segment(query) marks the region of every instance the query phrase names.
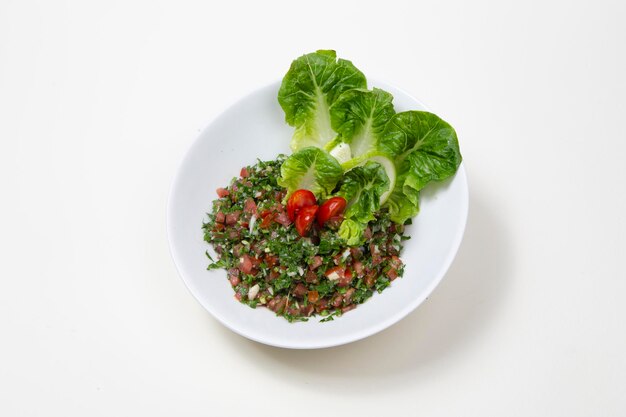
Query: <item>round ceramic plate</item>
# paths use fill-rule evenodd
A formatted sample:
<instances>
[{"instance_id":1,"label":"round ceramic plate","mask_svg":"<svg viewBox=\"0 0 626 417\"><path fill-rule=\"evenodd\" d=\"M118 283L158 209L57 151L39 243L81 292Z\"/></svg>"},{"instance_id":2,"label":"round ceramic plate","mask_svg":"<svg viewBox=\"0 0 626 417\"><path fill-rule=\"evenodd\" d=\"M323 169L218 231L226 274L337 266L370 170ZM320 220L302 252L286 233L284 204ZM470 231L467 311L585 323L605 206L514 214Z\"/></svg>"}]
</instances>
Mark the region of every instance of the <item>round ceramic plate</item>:
<instances>
[{"instance_id":1,"label":"round ceramic plate","mask_svg":"<svg viewBox=\"0 0 626 417\"><path fill-rule=\"evenodd\" d=\"M167 212L167 228L171 253L179 273L192 294L208 312L233 331L255 341L279 347L304 349L335 346L358 340L376 333L399 321L423 302L444 276L456 253L464 232L468 208L468 191L465 171L462 164L454 177L442 183L428 186L421 194L421 211L405 232L412 237L407 241L401 256L406 265L403 278L397 279L383 292L374 296L355 309L332 321L322 323L315 316L307 322L291 323L265 308L253 309L236 301L224 270L207 270L208 260L205 253L209 246L203 239L202 223L206 220L218 187L226 186L232 178L238 175L241 167L255 163L257 159L271 160L281 153L290 154L289 144L293 129L284 122L284 114L277 101L278 82L250 94L233 105L212 122L198 137L185 156L172 185ZM380 87L393 94L396 111L425 110L422 104L403 91L381 82L372 82L373 86Z\"/></svg>"}]
</instances>

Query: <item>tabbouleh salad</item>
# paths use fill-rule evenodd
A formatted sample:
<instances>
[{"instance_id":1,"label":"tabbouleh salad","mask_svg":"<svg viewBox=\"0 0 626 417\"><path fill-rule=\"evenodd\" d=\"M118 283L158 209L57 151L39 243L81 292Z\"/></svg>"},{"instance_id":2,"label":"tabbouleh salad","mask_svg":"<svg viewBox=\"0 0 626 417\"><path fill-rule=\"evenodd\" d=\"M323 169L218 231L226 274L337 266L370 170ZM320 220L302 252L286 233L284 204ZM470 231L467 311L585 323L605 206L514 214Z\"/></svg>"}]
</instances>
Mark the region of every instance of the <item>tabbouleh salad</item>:
<instances>
[{"instance_id":1,"label":"tabbouleh salad","mask_svg":"<svg viewBox=\"0 0 626 417\"><path fill-rule=\"evenodd\" d=\"M419 211L419 193L429 183L443 180L454 175L462 160L455 129L433 113L414 110L395 112L392 94L378 88L368 89L366 77L348 60L338 59L334 50L320 50L302 56L293 61L280 86L277 99L285 114L285 121L294 128L291 144L292 154L242 168L239 177L234 178L227 187L221 188L203 227L205 240L213 246L218 259L211 258L208 269L225 269L237 300L254 308L265 307L290 321L304 321L315 315L323 316L321 321L328 321L351 310L371 297L375 291L381 292L404 273L404 264L400 258L405 227Z\"/></svg>"},{"instance_id":2,"label":"tabbouleh salad","mask_svg":"<svg viewBox=\"0 0 626 417\"><path fill-rule=\"evenodd\" d=\"M208 222L203 225L206 241L212 244L220 259L210 265L209 269L226 269L237 300L252 307L264 306L290 320L303 320L316 313L330 319L352 309L372 296L374 291L380 292L403 273L404 265L398 256L402 248L404 226L393 223L385 210L380 210L364 232L365 240L361 246L348 246L337 234L341 219L326 222L323 227L313 226L308 237L300 237L282 202L287 190L276 183L285 156L280 156L277 160L259 163L241 170L241 176L233 179L227 188L218 189L219 198L213 202L213 209Z\"/></svg>"}]
</instances>

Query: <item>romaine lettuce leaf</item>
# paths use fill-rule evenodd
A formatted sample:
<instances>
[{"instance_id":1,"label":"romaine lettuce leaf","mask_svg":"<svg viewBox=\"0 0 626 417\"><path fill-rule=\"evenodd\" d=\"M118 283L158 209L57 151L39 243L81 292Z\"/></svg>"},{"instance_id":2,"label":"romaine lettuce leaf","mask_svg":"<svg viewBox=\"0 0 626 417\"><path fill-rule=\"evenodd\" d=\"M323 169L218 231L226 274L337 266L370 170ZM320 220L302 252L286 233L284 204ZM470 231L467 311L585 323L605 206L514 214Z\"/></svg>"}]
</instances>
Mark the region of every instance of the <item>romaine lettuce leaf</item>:
<instances>
[{"instance_id":1,"label":"romaine lettuce leaf","mask_svg":"<svg viewBox=\"0 0 626 417\"><path fill-rule=\"evenodd\" d=\"M350 147L347 143L340 142L331 147L329 153L334 157L335 157L342 166L352 159L352 155Z\"/></svg>"},{"instance_id":2,"label":"romaine lettuce leaf","mask_svg":"<svg viewBox=\"0 0 626 417\"><path fill-rule=\"evenodd\" d=\"M383 154L373 153L369 153L367 161L379 163L383 168L389 181L389 186L387 190L380 195L380 204L381 206L386 202L395 186L396 182L396 168L394 160L388 156Z\"/></svg>"},{"instance_id":3,"label":"romaine lettuce leaf","mask_svg":"<svg viewBox=\"0 0 626 417\"><path fill-rule=\"evenodd\" d=\"M380 207L380 203L381 195L388 191L390 186L389 179L382 165L376 162L370 161L347 172L342 179L339 185L339 195L346 199L347 203L347 207L344 216L347 219L351 219L365 225L370 221L375 219L374 214Z\"/></svg>"},{"instance_id":4,"label":"romaine lettuce leaf","mask_svg":"<svg viewBox=\"0 0 626 417\"><path fill-rule=\"evenodd\" d=\"M342 223L338 231L339 237L345 241L347 245L352 246L356 246L362 244L363 240L363 232L366 226L358 222L351 219L345 219Z\"/></svg>"},{"instance_id":5,"label":"romaine lettuce leaf","mask_svg":"<svg viewBox=\"0 0 626 417\"><path fill-rule=\"evenodd\" d=\"M419 212L419 192L429 181L440 181L453 175L456 171L462 160L455 131L450 125L434 114L422 111L407 111L395 115L386 125L378 147L382 152L394 156L397 170L397 177L395 186L386 204L389 206L392 220L401 223Z\"/></svg>"},{"instance_id":6,"label":"romaine lettuce leaf","mask_svg":"<svg viewBox=\"0 0 626 417\"><path fill-rule=\"evenodd\" d=\"M294 60L280 87L278 100L285 113L286 121L296 129L290 146L296 153L285 162L279 182L291 192L300 188L306 188L321 196L330 194L339 180L340 194L348 200L348 208L340 231L354 242L358 237L356 232L374 218L372 214L384 205L389 208L392 220L401 224L419 212L419 192L430 182L446 179L455 173L462 160L455 131L450 125L432 113L420 111L409 111L396 114L393 105L393 96L380 89L367 90L365 76L349 61L338 59L334 50L320 50ZM341 178L341 170L347 173Z\"/></svg>"},{"instance_id":7,"label":"romaine lettuce leaf","mask_svg":"<svg viewBox=\"0 0 626 417\"><path fill-rule=\"evenodd\" d=\"M277 181L279 185L287 188L289 194L299 189L305 189L309 190L319 197L331 193L342 176L343 170L337 160L322 149L314 147L307 147L296 152L289 156L284 162L281 167L281 176Z\"/></svg>"},{"instance_id":8,"label":"romaine lettuce leaf","mask_svg":"<svg viewBox=\"0 0 626 417\"><path fill-rule=\"evenodd\" d=\"M308 146L322 147L334 139L336 135L331 126L329 108L342 93L353 88L365 88L367 83L364 75L349 61L337 58L334 50L320 50L316 52L304 55L293 61L289 70L283 79L278 94L278 100L285 113L285 121L296 129L291 142L292 151L296 151Z\"/></svg>"},{"instance_id":9,"label":"romaine lettuce leaf","mask_svg":"<svg viewBox=\"0 0 626 417\"><path fill-rule=\"evenodd\" d=\"M373 90L357 89L348 90L340 95L330 108L331 126L339 135L339 142L349 144L352 158L358 160L351 165L356 165L361 161L361 157L377 150L378 142L383 132L385 125L393 116L395 112L392 102L393 98L391 94L375 87Z\"/></svg>"},{"instance_id":10,"label":"romaine lettuce leaf","mask_svg":"<svg viewBox=\"0 0 626 417\"><path fill-rule=\"evenodd\" d=\"M391 220L397 223L402 224L408 219L416 216L419 212L419 192L409 186L405 189L404 185L408 172L408 168L402 166L403 164L398 168L403 173L397 177L394 188L391 191L384 205L389 208L390 216Z\"/></svg>"},{"instance_id":11,"label":"romaine lettuce leaf","mask_svg":"<svg viewBox=\"0 0 626 417\"><path fill-rule=\"evenodd\" d=\"M380 207L381 196L389 191L390 185L385 169L380 163L369 161L364 165L355 167L344 175L339 185L338 195L346 199L347 207L344 213L344 220L339 229L338 234L348 245L353 246L361 244L363 240L363 233L369 221L375 220L374 213L378 211Z\"/></svg>"}]
</instances>

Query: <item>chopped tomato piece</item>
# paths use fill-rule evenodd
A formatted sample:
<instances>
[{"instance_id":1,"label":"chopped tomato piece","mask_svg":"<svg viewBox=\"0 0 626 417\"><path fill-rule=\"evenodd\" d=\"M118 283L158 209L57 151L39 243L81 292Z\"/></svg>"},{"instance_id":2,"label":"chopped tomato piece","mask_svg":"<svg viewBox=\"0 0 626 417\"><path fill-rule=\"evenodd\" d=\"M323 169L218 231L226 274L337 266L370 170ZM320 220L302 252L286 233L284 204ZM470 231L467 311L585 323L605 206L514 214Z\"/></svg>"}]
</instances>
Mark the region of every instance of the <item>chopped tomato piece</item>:
<instances>
[{"instance_id":1,"label":"chopped tomato piece","mask_svg":"<svg viewBox=\"0 0 626 417\"><path fill-rule=\"evenodd\" d=\"M348 268L347 268L344 273L343 277L341 277L338 281L337 285L340 287L345 287L349 286L352 281L353 277L352 271Z\"/></svg>"},{"instance_id":2,"label":"chopped tomato piece","mask_svg":"<svg viewBox=\"0 0 626 417\"><path fill-rule=\"evenodd\" d=\"M370 288L374 285L377 279L377 272L375 271L371 271L366 274L364 281L364 282L367 287Z\"/></svg>"},{"instance_id":3,"label":"chopped tomato piece","mask_svg":"<svg viewBox=\"0 0 626 417\"><path fill-rule=\"evenodd\" d=\"M281 203L277 203L273 205L271 209L275 212L278 213L280 213L284 211L284 207Z\"/></svg>"},{"instance_id":4,"label":"chopped tomato piece","mask_svg":"<svg viewBox=\"0 0 626 417\"><path fill-rule=\"evenodd\" d=\"M339 266L336 266L329 269L325 272L325 275L329 280L334 281L338 280L344 277L345 272L344 268Z\"/></svg>"},{"instance_id":5,"label":"chopped tomato piece","mask_svg":"<svg viewBox=\"0 0 626 417\"><path fill-rule=\"evenodd\" d=\"M301 298L305 296L307 293L307 289L305 285L301 283L298 283L293 290L292 293L295 297Z\"/></svg>"},{"instance_id":6,"label":"chopped tomato piece","mask_svg":"<svg viewBox=\"0 0 626 417\"><path fill-rule=\"evenodd\" d=\"M339 293L335 293L335 294L331 300L331 304L335 307L337 308L341 306L343 303L343 296Z\"/></svg>"},{"instance_id":7,"label":"chopped tomato piece","mask_svg":"<svg viewBox=\"0 0 626 417\"><path fill-rule=\"evenodd\" d=\"M229 280L232 286L234 287L238 285L241 281L239 277L234 275L229 275Z\"/></svg>"},{"instance_id":8,"label":"chopped tomato piece","mask_svg":"<svg viewBox=\"0 0 626 417\"><path fill-rule=\"evenodd\" d=\"M361 258L363 254L362 250L358 247L354 247L350 248L350 253L352 257L352 258L357 260Z\"/></svg>"},{"instance_id":9,"label":"chopped tomato piece","mask_svg":"<svg viewBox=\"0 0 626 417\"><path fill-rule=\"evenodd\" d=\"M252 272L253 268L253 264L252 259L249 255L245 254L240 257L238 268L241 272L246 274L250 274Z\"/></svg>"},{"instance_id":10,"label":"chopped tomato piece","mask_svg":"<svg viewBox=\"0 0 626 417\"><path fill-rule=\"evenodd\" d=\"M323 261L322 257L317 255L313 257L311 262L309 266L310 270L314 270L320 266L322 265Z\"/></svg>"},{"instance_id":11,"label":"chopped tomato piece","mask_svg":"<svg viewBox=\"0 0 626 417\"><path fill-rule=\"evenodd\" d=\"M269 275L267 279L270 282L274 281L276 279L280 276L280 273L276 271L272 270Z\"/></svg>"},{"instance_id":12,"label":"chopped tomato piece","mask_svg":"<svg viewBox=\"0 0 626 417\"><path fill-rule=\"evenodd\" d=\"M284 191L276 191L274 195L275 197L275 201L282 201L284 198L286 194L286 192Z\"/></svg>"},{"instance_id":13,"label":"chopped tomato piece","mask_svg":"<svg viewBox=\"0 0 626 417\"><path fill-rule=\"evenodd\" d=\"M307 317L311 316L315 308L312 304L308 304L308 305L300 307L300 314Z\"/></svg>"},{"instance_id":14,"label":"chopped tomato piece","mask_svg":"<svg viewBox=\"0 0 626 417\"><path fill-rule=\"evenodd\" d=\"M360 261L354 261L352 264L353 269L354 267L355 272L358 277L362 277L364 274L364 267L362 262Z\"/></svg>"},{"instance_id":15,"label":"chopped tomato piece","mask_svg":"<svg viewBox=\"0 0 626 417\"><path fill-rule=\"evenodd\" d=\"M305 281L308 283L317 283L318 281L317 275L312 271L307 271L307 273L305 275Z\"/></svg>"},{"instance_id":16,"label":"chopped tomato piece","mask_svg":"<svg viewBox=\"0 0 626 417\"><path fill-rule=\"evenodd\" d=\"M270 213L265 214L267 215L262 216L262 220L260 226L261 228L265 229L270 227L272 222L274 219L274 214Z\"/></svg>"},{"instance_id":17,"label":"chopped tomato piece","mask_svg":"<svg viewBox=\"0 0 626 417\"><path fill-rule=\"evenodd\" d=\"M287 304L287 298L279 296L277 296L271 300L268 304L268 308L273 311L279 314L283 312Z\"/></svg>"},{"instance_id":18,"label":"chopped tomato piece","mask_svg":"<svg viewBox=\"0 0 626 417\"><path fill-rule=\"evenodd\" d=\"M356 304L351 304L346 306L341 309L342 314L354 309L355 307L356 309Z\"/></svg>"},{"instance_id":19,"label":"chopped tomato piece","mask_svg":"<svg viewBox=\"0 0 626 417\"><path fill-rule=\"evenodd\" d=\"M328 299L326 298L321 298L316 304L315 306L315 310L317 313L321 313L322 312L328 308Z\"/></svg>"},{"instance_id":20,"label":"chopped tomato piece","mask_svg":"<svg viewBox=\"0 0 626 417\"><path fill-rule=\"evenodd\" d=\"M308 300L310 303L314 303L319 300L319 292L315 290L312 290L308 292Z\"/></svg>"},{"instance_id":21,"label":"chopped tomato piece","mask_svg":"<svg viewBox=\"0 0 626 417\"><path fill-rule=\"evenodd\" d=\"M247 178L249 175L248 170L247 172L247 167L243 167L240 172L240 176L243 178Z\"/></svg>"},{"instance_id":22,"label":"chopped tomato piece","mask_svg":"<svg viewBox=\"0 0 626 417\"><path fill-rule=\"evenodd\" d=\"M217 192L218 197L221 198L228 196L230 194L228 190L224 188L217 188L216 192Z\"/></svg>"},{"instance_id":23,"label":"chopped tomato piece","mask_svg":"<svg viewBox=\"0 0 626 417\"><path fill-rule=\"evenodd\" d=\"M382 256L380 252L380 248L378 248L378 246L371 243L369 246L371 255L372 257L372 265L375 266L380 264L383 260Z\"/></svg>"},{"instance_id":24,"label":"chopped tomato piece","mask_svg":"<svg viewBox=\"0 0 626 417\"><path fill-rule=\"evenodd\" d=\"M268 268L272 268L278 264L278 257L274 255L265 255L264 260Z\"/></svg>"},{"instance_id":25,"label":"chopped tomato piece","mask_svg":"<svg viewBox=\"0 0 626 417\"><path fill-rule=\"evenodd\" d=\"M275 221L278 223L279 223L286 227L287 226L289 226L292 222L288 216L288 215L283 212L281 213L280 213L275 217Z\"/></svg>"},{"instance_id":26,"label":"chopped tomato piece","mask_svg":"<svg viewBox=\"0 0 626 417\"><path fill-rule=\"evenodd\" d=\"M398 273L396 269L392 268L386 273L386 274L391 281L395 280L398 276Z\"/></svg>"},{"instance_id":27,"label":"chopped tomato piece","mask_svg":"<svg viewBox=\"0 0 626 417\"><path fill-rule=\"evenodd\" d=\"M390 262L391 267L395 269L399 269L402 265L403 264L401 259L397 256L395 256L395 255L391 257Z\"/></svg>"},{"instance_id":28,"label":"chopped tomato piece","mask_svg":"<svg viewBox=\"0 0 626 417\"><path fill-rule=\"evenodd\" d=\"M233 255L236 257L240 257L242 253L244 247L243 244L239 243L233 247Z\"/></svg>"},{"instance_id":29,"label":"chopped tomato piece","mask_svg":"<svg viewBox=\"0 0 626 417\"><path fill-rule=\"evenodd\" d=\"M356 291L356 289L354 288L349 288L343 296L345 305L346 304L350 304L352 301L352 297Z\"/></svg>"},{"instance_id":30,"label":"chopped tomato piece","mask_svg":"<svg viewBox=\"0 0 626 417\"><path fill-rule=\"evenodd\" d=\"M256 214L257 212L257 206L254 200L254 199L250 198L247 198L244 204L244 211L247 213L252 214Z\"/></svg>"},{"instance_id":31,"label":"chopped tomato piece","mask_svg":"<svg viewBox=\"0 0 626 417\"><path fill-rule=\"evenodd\" d=\"M232 225L236 224L241 214L241 212L239 211L234 211L236 212L226 214L225 219L225 223L228 225Z\"/></svg>"}]
</instances>

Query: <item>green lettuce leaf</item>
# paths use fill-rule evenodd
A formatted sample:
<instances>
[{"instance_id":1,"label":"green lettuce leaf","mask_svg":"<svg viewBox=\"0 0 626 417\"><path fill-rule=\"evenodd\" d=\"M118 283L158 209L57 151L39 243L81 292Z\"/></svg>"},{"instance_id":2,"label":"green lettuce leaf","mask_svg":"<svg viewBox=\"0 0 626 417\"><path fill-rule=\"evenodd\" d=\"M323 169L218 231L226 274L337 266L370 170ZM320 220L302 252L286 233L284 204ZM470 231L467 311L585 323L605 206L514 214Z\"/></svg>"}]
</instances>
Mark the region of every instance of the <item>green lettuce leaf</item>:
<instances>
[{"instance_id":1,"label":"green lettuce leaf","mask_svg":"<svg viewBox=\"0 0 626 417\"><path fill-rule=\"evenodd\" d=\"M353 88L365 88L367 84L365 76L349 61L337 58L334 50L320 50L316 52L304 55L293 61L289 70L283 79L278 94L278 100L285 113L285 121L296 129L291 142L292 151L296 151L309 146L322 147L334 139L336 135L331 126L329 108L342 93Z\"/></svg>"},{"instance_id":2,"label":"green lettuce leaf","mask_svg":"<svg viewBox=\"0 0 626 417\"><path fill-rule=\"evenodd\" d=\"M339 135L338 142L349 144L351 152L351 157L359 161L361 157L377 150L378 144L386 124L394 115L395 111L392 102L394 97L389 93L376 88L372 90L360 89L354 89L347 91L340 95L330 108L331 126ZM351 162L353 166L359 162Z\"/></svg>"},{"instance_id":3,"label":"green lettuce leaf","mask_svg":"<svg viewBox=\"0 0 626 417\"><path fill-rule=\"evenodd\" d=\"M365 226L358 222L351 219L345 219L342 223L339 229L338 233L339 237L345 241L347 245L351 246L355 246L360 245L364 241L363 237L363 233Z\"/></svg>"},{"instance_id":4,"label":"green lettuce leaf","mask_svg":"<svg viewBox=\"0 0 626 417\"><path fill-rule=\"evenodd\" d=\"M400 169L402 173L396 180L395 185L391 191L384 205L389 208L390 216L391 220L399 224L403 224L406 220L415 216L419 213L419 192L410 187L404 188L404 183L408 173L408 169L401 166Z\"/></svg>"},{"instance_id":5,"label":"green lettuce leaf","mask_svg":"<svg viewBox=\"0 0 626 417\"><path fill-rule=\"evenodd\" d=\"M359 165L362 165L368 162L377 162L383 167L389 181L389 187L380 197L380 204L381 206L386 202L396 183L396 166L393 158L384 154L375 152L367 153L367 157L362 160L357 162L356 159L352 159L349 163L342 164L343 170L350 170ZM352 162L358 163L358 165L352 165Z\"/></svg>"},{"instance_id":6,"label":"green lettuce leaf","mask_svg":"<svg viewBox=\"0 0 626 417\"><path fill-rule=\"evenodd\" d=\"M389 190L390 182L383 166L379 163L370 161L347 172L341 181L338 194L347 200L347 206L344 217L358 222L365 225L370 221L375 220L374 214L380 207L380 200L382 195Z\"/></svg>"},{"instance_id":7,"label":"green lettuce leaf","mask_svg":"<svg viewBox=\"0 0 626 417\"><path fill-rule=\"evenodd\" d=\"M419 210L419 191L425 187L430 181L440 181L452 176L456 171L462 160L455 131L450 125L434 114L422 111L407 111L395 115L386 125L379 144L379 149L384 153L394 156L397 170L397 177L395 186L386 204L390 209L391 219L401 224L407 219L414 216Z\"/></svg>"},{"instance_id":8,"label":"green lettuce leaf","mask_svg":"<svg viewBox=\"0 0 626 417\"><path fill-rule=\"evenodd\" d=\"M315 147L307 147L296 152L289 156L284 162L281 167L281 176L278 180L279 185L287 188L289 194L299 189L307 189L313 192L318 197L327 195L331 193L342 176L343 170L337 160L325 151Z\"/></svg>"}]
</instances>

